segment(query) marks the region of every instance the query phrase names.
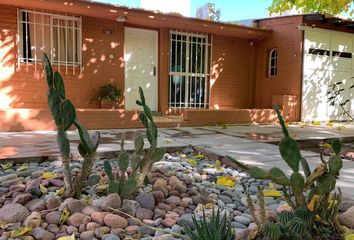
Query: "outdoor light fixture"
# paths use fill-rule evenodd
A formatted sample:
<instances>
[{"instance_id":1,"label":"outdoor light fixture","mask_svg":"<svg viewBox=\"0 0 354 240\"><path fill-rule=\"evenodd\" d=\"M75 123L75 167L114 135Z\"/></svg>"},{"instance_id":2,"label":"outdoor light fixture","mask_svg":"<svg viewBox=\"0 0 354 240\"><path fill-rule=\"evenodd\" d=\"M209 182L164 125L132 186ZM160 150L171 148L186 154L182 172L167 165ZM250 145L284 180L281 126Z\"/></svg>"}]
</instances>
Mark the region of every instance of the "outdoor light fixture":
<instances>
[{"instance_id":1,"label":"outdoor light fixture","mask_svg":"<svg viewBox=\"0 0 354 240\"><path fill-rule=\"evenodd\" d=\"M126 22L127 19L125 18L127 17L119 16L116 18L117 23L118 22Z\"/></svg>"},{"instance_id":2,"label":"outdoor light fixture","mask_svg":"<svg viewBox=\"0 0 354 240\"><path fill-rule=\"evenodd\" d=\"M104 29L103 32L105 35L112 35L112 32L114 32L110 29Z\"/></svg>"}]
</instances>

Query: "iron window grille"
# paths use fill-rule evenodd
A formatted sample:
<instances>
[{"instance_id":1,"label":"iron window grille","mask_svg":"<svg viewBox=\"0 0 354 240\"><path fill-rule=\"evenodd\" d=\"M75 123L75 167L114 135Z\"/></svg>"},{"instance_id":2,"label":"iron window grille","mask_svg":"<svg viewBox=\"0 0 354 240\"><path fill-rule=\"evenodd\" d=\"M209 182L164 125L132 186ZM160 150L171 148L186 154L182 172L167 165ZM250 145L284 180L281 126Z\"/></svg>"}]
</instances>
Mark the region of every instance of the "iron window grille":
<instances>
[{"instance_id":1,"label":"iron window grille","mask_svg":"<svg viewBox=\"0 0 354 240\"><path fill-rule=\"evenodd\" d=\"M66 73L72 68L73 75L78 68L81 73L82 67L82 60L81 47L82 39L81 22L81 17L79 17L34 11L30 10L18 9L18 19L17 23L18 31L18 68L20 68L21 63L25 63L27 72L30 64L34 64L35 72L37 69L37 65L41 60L42 52L47 53L48 56L53 64L57 65L59 72L61 68L65 68Z\"/></svg>"},{"instance_id":2,"label":"iron window grille","mask_svg":"<svg viewBox=\"0 0 354 240\"><path fill-rule=\"evenodd\" d=\"M186 108L201 109L208 108L209 104L208 87L209 87L210 71L209 60L211 57L212 39L206 34L200 34L177 31L178 30L170 30L170 52L169 75L169 107L172 109L182 109Z\"/></svg>"}]
</instances>

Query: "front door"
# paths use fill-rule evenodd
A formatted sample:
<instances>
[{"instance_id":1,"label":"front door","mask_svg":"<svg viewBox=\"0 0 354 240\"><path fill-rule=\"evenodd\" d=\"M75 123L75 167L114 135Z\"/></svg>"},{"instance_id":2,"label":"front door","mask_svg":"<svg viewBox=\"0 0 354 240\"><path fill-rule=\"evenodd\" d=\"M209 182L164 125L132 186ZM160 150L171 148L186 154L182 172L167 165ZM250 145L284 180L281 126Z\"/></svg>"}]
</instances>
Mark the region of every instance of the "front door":
<instances>
[{"instance_id":1,"label":"front door","mask_svg":"<svg viewBox=\"0 0 354 240\"><path fill-rule=\"evenodd\" d=\"M139 108L135 101L140 98L139 97L138 89L140 85L144 91L146 102L153 112L157 110L157 103L158 99L157 94L157 31L126 27L125 30L125 53L124 57L125 61L125 108L130 110Z\"/></svg>"}]
</instances>

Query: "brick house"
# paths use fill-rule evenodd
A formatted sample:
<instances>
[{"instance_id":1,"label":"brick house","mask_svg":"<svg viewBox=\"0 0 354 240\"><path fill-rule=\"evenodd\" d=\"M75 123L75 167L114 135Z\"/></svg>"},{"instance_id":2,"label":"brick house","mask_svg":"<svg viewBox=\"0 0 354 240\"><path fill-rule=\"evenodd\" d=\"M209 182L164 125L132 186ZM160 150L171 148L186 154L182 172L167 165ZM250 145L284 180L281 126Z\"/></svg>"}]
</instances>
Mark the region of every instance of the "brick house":
<instances>
[{"instance_id":1,"label":"brick house","mask_svg":"<svg viewBox=\"0 0 354 240\"><path fill-rule=\"evenodd\" d=\"M67 94L78 110L79 119L89 128L114 128L139 126L136 102L138 85L143 87L149 104L154 111L166 117L157 124L161 126L184 126L214 124L218 122L231 123L256 122L273 122L277 119L271 107L273 102L280 105L286 118L293 121L310 118L317 119L324 117L312 113L307 104L320 95L316 92L311 92L304 96L304 87L314 79L307 80L308 69L303 60L327 56L327 52L321 55L322 38L328 31L330 40L334 32L352 32L350 28L322 22L324 16L318 14L258 20L253 27L240 26L185 17L80 0L61 1L57 0L10 0L0 0L0 113L0 130L41 130L54 129L53 121L47 107L47 87L43 77L40 60L42 50L48 54L54 66L63 75ZM91 101L99 87L109 83L117 85L125 92L119 103L119 109L101 109L99 104ZM320 28L325 28L322 35L304 26L318 24ZM341 58L342 54L334 48L326 51L339 53L333 58ZM317 52L311 49L313 44L318 44ZM316 110L322 106L318 104L309 107ZM183 116L177 119L168 116ZM352 46L345 51L352 52ZM307 47L306 42L312 43Z\"/></svg>"}]
</instances>

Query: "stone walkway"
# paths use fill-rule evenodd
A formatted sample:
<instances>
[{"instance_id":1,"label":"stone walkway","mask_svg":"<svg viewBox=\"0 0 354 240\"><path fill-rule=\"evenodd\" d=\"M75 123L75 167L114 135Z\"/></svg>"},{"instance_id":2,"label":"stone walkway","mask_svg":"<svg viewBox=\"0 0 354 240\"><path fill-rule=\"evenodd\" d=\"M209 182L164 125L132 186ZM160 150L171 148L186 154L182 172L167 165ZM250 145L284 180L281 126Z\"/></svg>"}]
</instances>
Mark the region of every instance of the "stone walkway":
<instances>
[{"instance_id":1,"label":"stone walkway","mask_svg":"<svg viewBox=\"0 0 354 240\"><path fill-rule=\"evenodd\" d=\"M222 156L229 155L248 164L258 165L267 168L275 166L279 167L285 171L289 172L289 169L280 156L277 145L269 143L279 141L282 136L281 128L277 125L246 125L244 126L228 126L225 130L221 127L203 127L163 128L159 129L159 146L163 146L172 148L190 146L201 147L211 153L217 155ZM18 159L48 157L50 158L58 156L58 149L56 141L56 132L50 131L43 132L4 132L0 133L0 159L4 160L9 159ZM299 140L313 140L337 138L350 138L354 137L354 126L350 125L341 130L337 130L336 127L322 126L308 126L292 125L288 127L292 136ZM98 150L100 153L115 152L120 149L120 140L123 132L126 132L126 149L132 149L134 136L138 132L144 133L144 129L121 129L117 130L101 130L102 140ZM339 185L347 198L354 198L354 161L344 160L344 166L339 181ZM302 151L303 156L307 158L311 169L314 169L320 162L318 154L310 151ZM75 131L68 131L69 138L73 141L71 145L73 154L77 154L77 146L79 141L79 137Z\"/></svg>"}]
</instances>

